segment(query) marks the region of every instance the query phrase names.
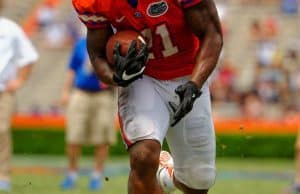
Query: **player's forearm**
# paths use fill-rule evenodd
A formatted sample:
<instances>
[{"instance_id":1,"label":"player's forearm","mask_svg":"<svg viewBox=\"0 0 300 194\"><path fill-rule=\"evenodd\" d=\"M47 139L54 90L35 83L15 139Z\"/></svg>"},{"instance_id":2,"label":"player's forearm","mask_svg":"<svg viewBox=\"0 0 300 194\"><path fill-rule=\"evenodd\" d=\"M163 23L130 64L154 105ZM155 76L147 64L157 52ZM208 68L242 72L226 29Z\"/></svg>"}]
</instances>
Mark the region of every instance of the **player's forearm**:
<instances>
[{"instance_id":1,"label":"player's forearm","mask_svg":"<svg viewBox=\"0 0 300 194\"><path fill-rule=\"evenodd\" d=\"M113 80L113 72L105 58L105 54L100 53L102 52L96 53L96 52L94 48L89 48L88 46L88 51L90 59L91 62L94 70L98 78L104 83L110 85L115 85L115 83Z\"/></svg>"},{"instance_id":2,"label":"player's forearm","mask_svg":"<svg viewBox=\"0 0 300 194\"><path fill-rule=\"evenodd\" d=\"M88 29L87 38L87 48L91 63L92 63L95 72L99 79L104 83L110 85L116 85L114 81L113 80L113 72L108 63L106 59L106 45L108 38L112 35L112 31L111 27L106 29L102 29L98 30Z\"/></svg>"},{"instance_id":3,"label":"player's forearm","mask_svg":"<svg viewBox=\"0 0 300 194\"><path fill-rule=\"evenodd\" d=\"M209 36L209 37L204 38L203 42L202 43L202 47L197 56L196 60L196 64L193 72L191 77L191 81L195 82L198 87L201 88L202 86L208 78L215 68L219 58L222 49L223 43L222 33L214 33L214 34Z\"/></svg>"},{"instance_id":4,"label":"player's forearm","mask_svg":"<svg viewBox=\"0 0 300 194\"><path fill-rule=\"evenodd\" d=\"M98 77L102 82L106 84L115 86L116 84L113 80L113 72L105 58L95 57L93 61L92 62L95 72Z\"/></svg>"},{"instance_id":5,"label":"player's forearm","mask_svg":"<svg viewBox=\"0 0 300 194\"><path fill-rule=\"evenodd\" d=\"M222 49L223 43L223 39L222 30L220 22L215 4L213 0L206 0L186 10L185 11L185 18L187 22L191 29L194 33L199 39L201 43L201 48L198 53L196 57L196 63L191 79L200 89L213 71L216 66L218 59Z\"/></svg>"}]
</instances>

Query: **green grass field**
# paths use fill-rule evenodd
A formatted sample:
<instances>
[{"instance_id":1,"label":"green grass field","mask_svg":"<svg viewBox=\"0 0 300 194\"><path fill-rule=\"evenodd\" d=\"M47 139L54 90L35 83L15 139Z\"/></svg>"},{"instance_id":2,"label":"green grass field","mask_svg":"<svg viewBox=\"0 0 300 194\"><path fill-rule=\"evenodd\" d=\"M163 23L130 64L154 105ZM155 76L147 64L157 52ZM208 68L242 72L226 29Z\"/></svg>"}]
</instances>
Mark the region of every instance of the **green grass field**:
<instances>
[{"instance_id":1,"label":"green grass field","mask_svg":"<svg viewBox=\"0 0 300 194\"><path fill-rule=\"evenodd\" d=\"M266 160L254 159L227 159L221 158L217 160L218 172L217 178L215 186L211 189L210 194L282 194L284 189L291 185L293 174L293 161L289 160L270 159ZM87 157L81 160L82 169L80 172L80 181L75 190L69 191L60 191L59 184L63 177L64 168L66 164L65 158L61 157L41 157L27 155L29 156L15 156L13 160L13 189L12 194L90 194L95 193L88 191L87 186L90 169L89 167L92 166L92 159ZM127 176L129 170L128 166L128 162L126 158L113 158L107 162L106 168L104 173L108 180L103 180L103 189L96 193L108 194L126 194ZM180 192L175 193L180 194Z\"/></svg>"}]
</instances>

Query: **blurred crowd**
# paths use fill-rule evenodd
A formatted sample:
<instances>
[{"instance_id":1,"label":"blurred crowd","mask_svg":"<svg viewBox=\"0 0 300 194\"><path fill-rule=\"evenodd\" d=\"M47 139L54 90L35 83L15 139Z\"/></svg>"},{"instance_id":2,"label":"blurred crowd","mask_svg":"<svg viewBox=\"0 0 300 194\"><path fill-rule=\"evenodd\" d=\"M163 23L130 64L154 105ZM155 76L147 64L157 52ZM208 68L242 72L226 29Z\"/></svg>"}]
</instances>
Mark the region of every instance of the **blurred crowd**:
<instances>
[{"instance_id":1,"label":"blurred crowd","mask_svg":"<svg viewBox=\"0 0 300 194\"><path fill-rule=\"evenodd\" d=\"M80 37L82 34L83 27L81 26L75 13L76 12L67 13L63 13L58 11L51 1L45 1L44 5L39 8L37 12L37 21L42 40L42 46L49 49L53 48L54 49L64 48L72 46Z\"/></svg>"},{"instance_id":2,"label":"blurred crowd","mask_svg":"<svg viewBox=\"0 0 300 194\"><path fill-rule=\"evenodd\" d=\"M213 102L216 112L216 116L225 117L231 117L244 116L250 118L274 118L287 117L299 113L300 109L300 103L299 99L300 95L300 34L296 37L281 37L283 26L279 17L298 17L298 9L299 5L297 0L288 0L276 1L272 0L266 1L249 1L245 0L241 2L244 6L248 5L273 4L279 5L278 14L275 16L266 15L265 17L253 18L247 27L248 33L244 36L247 41L248 48L244 51L249 53L253 58L250 65L253 71L245 74L247 76L251 76L251 82L245 88L238 87L241 71L246 65L244 60L239 64L233 64L233 60L227 57L226 53L231 51L225 49L221 58L219 66L212 79L211 90ZM224 13L223 20L225 39L232 38L230 33L236 26L227 26L226 16ZM289 41L284 48L280 42L282 41ZM226 2L222 2L222 13L226 6ZM298 29L294 26L291 26L294 30Z\"/></svg>"}]
</instances>

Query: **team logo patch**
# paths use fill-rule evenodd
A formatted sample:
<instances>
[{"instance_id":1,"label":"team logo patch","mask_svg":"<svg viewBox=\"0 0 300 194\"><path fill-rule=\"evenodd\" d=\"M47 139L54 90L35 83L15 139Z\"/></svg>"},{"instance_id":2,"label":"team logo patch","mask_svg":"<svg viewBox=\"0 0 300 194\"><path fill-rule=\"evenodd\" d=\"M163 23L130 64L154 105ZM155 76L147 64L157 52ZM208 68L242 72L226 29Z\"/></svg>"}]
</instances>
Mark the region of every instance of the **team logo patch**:
<instances>
[{"instance_id":1,"label":"team logo patch","mask_svg":"<svg viewBox=\"0 0 300 194\"><path fill-rule=\"evenodd\" d=\"M163 0L158 2L152 3L150 4L147 9L147 15L149 15L151 17L158 17L165 14L168 10L168 4Z\"/></svg>"}]
</instances>

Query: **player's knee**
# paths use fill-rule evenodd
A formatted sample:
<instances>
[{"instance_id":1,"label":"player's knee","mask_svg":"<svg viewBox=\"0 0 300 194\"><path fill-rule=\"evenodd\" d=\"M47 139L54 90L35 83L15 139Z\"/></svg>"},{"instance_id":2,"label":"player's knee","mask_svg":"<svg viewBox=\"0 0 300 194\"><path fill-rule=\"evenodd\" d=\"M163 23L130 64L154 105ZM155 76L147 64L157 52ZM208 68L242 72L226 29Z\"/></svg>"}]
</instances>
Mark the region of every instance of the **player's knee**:
<instances>
[{"instance_id":1,"label":"player's knee","mask_svg":"<svg viewBox=\"0 0 300 194\"><path fill-rule=\"evenodd\" d=\"M210 168L200 168L192 172L192 177L191 182L190 184L191 188L200 189L209 189L214 184L215 180L215 170L214 170Z\"/></svg>"},{"instance_id":2,"label":"player's knee","mask_svg":"<svg viewBox=\"0 0 300 194\"><path fill-rule=\"evenodd\" d=\"M142 168L140 169L149 168L153 168L157 166L158 164L158 162L156 154L152 153L149 149L145 148L141 149L137 152L131 155L131 163L133 168L137 169Z\"/></svg>"},{"instance_id":3,"label":"player's knee","mask_svg":"<svg viewBox=\"0 0 300 194\"><path fill-rule=\"evenodd\" d=\"M216 174L215 169L208 166L206 167L199 167L190 168L186 174L182 177L178 177L180 181L180 178L184 184L188 187L194 189L204 190L208 189L214 185Z\"/></svg>"},{"instance_id":4,"label":"player's knee","mask_svg":"<svg viewBox=\"0 0 300 194\"><path fill-rule=\"evenodd\" d=\"M158 167L159 159L159 151L160 147L156 148L157 146L152 147L154 146L147 144L141 144L136 147L131 149L130 152L131 169L141 176L144 175L155 174Z\"/></svg>"}]
</instances>

